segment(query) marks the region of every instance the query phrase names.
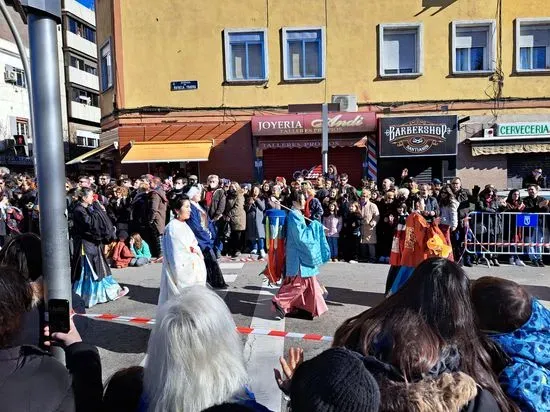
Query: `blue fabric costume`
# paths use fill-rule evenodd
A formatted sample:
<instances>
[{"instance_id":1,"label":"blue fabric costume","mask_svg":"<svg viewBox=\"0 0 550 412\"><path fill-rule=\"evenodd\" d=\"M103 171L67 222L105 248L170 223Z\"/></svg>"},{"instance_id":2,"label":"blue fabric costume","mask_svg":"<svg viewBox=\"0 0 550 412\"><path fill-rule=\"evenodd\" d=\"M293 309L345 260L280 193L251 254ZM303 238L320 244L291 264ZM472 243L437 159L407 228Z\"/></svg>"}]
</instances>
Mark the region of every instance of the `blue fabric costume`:
<instances>
[{"instance_id":1,"label":"blue fabric costume","mask_svg":"<svg viewBox=\"0 0 550 412\"><path fill-rule=\"evenodd\" d=\"M523 411L550 411L550 310L546 309L538 300L533 299L532 306L532 314L529 320L520 328L510 333L492 334L488 336L500 345L505 352L512 358L512 364L506 367L499 377L500 384L506 392Z\"/></svg>"},{"instance_id":2,"label":"blue fabric costume","mask_svg":"<svg viewBox=\"0 0 550 412\"><path fill-rule=\"evenodd\" d=\"M286 259L286 275L292 277L298 275L304 278L315 276L319 274L319 266L330 260L330 249L325 235L323 226L317 221L312 221L308 227L301 212L293 209L289 213L287 217Z\"/></svg>"}]
</instances>

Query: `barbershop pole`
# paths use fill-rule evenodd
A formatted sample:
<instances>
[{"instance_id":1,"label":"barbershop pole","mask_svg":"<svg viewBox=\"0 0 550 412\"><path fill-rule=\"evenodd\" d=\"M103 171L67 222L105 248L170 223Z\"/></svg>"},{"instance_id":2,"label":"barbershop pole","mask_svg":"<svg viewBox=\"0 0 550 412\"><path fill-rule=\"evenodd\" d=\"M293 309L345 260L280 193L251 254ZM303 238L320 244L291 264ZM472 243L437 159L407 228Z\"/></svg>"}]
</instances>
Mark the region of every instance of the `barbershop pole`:
<instances>
[{"instance_id":1,"label":"barbershop pole","mask_svg":"<svg viewBox=\"0 0 550 412\"><path fill-rule=\"evenodd\" d=\"M329 129L328 124L328 103L323 103L322 106L322 165L323 175L327 176L328 172L328 151L329 147L328 140Z\"/></svg>"}]
</instances>

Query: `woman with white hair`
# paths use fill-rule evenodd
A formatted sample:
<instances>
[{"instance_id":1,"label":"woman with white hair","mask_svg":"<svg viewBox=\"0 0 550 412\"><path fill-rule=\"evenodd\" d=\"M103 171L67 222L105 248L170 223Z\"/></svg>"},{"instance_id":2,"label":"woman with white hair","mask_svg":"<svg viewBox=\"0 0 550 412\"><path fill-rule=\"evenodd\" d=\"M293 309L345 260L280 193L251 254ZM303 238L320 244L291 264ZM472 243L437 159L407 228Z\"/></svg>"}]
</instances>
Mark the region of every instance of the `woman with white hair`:
<instances>
[{"instance_id":1,"label":"woman with white hair","mask_svg":"<svg viewBox=\"0 0 550 412\"><path fill-rule=\"evenodd\" d=\"M179 295L184 288L195 285L206 285L206 269L203 256L198 241L190 228L186 222L189 218L191 213L191 205L189 199L185 198L178 198L174 203L174 210L177 216L166 226L162 242L163 242L164 257L163 261L160 286L159 307L172 297Z\"/></svg>"},{"instance_id":2,"label":"woman with white hair","mask_svg":"<svg viewBox=\"0 0 550 412\"><path fill-rule=\"evenodd\" d=\"M212 287L221 289L228 288L218 263L214 244L216 239L216 229L214 224L209 217L207 212L199 203L202 197L202 189L198 186L191 186L186 194L190 200L191 206L191 211L189 219L187 223L193 232L204 257L204 262L206 266L207 276L207 281Z\"/></svg>"},{"instance_id":3,"label":"woman with white hair","mask_svg":"<svg viewBox=\"0 0 550 412\"><path fill-rule=\"evenodd\" d=\"M144 390L141 410L151 412L179 411L198 412L215 405L228 402L242 404L256 411L269 411L256 402L253 395L246 386L248 379L244 361L242 342L237 332L231 313L224 302L215 292L201 286L194 286L182 290L181 294L170 301L160 309L155 326L148 343L148 360L144 370Z\"/></svg>"}]
</instances>

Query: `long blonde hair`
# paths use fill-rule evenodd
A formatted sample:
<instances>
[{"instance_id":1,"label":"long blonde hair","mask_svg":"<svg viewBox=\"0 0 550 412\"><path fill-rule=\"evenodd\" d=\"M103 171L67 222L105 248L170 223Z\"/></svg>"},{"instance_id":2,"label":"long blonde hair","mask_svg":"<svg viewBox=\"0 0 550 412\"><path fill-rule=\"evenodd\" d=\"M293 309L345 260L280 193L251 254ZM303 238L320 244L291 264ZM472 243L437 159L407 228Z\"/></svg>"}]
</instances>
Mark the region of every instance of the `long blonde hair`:
<instances>
[{"instance_id":1,"label":"long blonde hair","mask_svg":"<svg viewBox=\"0 0 550 412\"><path fill-rule=\"evenodd\" d=\"M140 249L141 249L143 244L143 240L139 233L133 233L130 237L130 239L134 240L135 244L135 249L139 250Z\"/></svg>"}]
</instances>

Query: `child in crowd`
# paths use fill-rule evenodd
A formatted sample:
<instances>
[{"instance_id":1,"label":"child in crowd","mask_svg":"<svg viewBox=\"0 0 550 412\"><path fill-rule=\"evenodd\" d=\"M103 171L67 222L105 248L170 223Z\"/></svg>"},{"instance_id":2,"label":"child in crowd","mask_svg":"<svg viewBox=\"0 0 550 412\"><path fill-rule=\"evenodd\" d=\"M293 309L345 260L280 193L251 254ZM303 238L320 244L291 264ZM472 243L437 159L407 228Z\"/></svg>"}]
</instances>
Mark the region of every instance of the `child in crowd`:
<instances>
[{"instance_id":1,"label":"child in crowd","mask_svg":"<svg viewBox=\"0 0 550 412\"><path fill-rule=\"evenodd\" d=\"M336 201L331 201L328 206L327 211L323 219L323 224L326 228L325 231L328 243L330 248L331 258L333 262L338 262L338 243L340 232L342 228L342 218L338 214L338 207Z\"/></svg>"},{"instance_id":2,"label":"child in crowd","mask_svg":"<svg viewBox=\"0 0 550 412\"><path fill-rule=\"evenodd\" d=\"M355 201L350 204L348 213L343 222L342 232L344 237L345 248L344 253L345 260L350 263L357 263L361 238L361 230L362 218L359 203Z\"/></svg>"},{"instance_id":3,"label":"child in crowd","mask_svg":"<svg viewBox=\"0 0 550 412\"><path fill-rule=\"evenodd\" d=\"M135 258L134 254L131 251L126 244L128 237L128 233L124 231L119 231L118 241L115 246L112 255L113 267L118 268L125 268L129 266L131 261Z\"/></svg>"},{"instance_id":4,"label":"child in crowd","mask_svg":"<svg viewBox=\"0 0 550 412\"><path fill-rule=\"evenodd\" d=\"M152 257L149 246L142 238L139 233L135 233L131 235L129 240L130 250L134 257L130 262L130 266L142 266L149 263Z\"/></svg>"},{"instance_id":5,"label":"child in crowd","mask_svg":"<svg viewBox=\"0 0 550 412\"><path fill-rule=\"evenodd\" d=\"M522 411L550 411L550 310L546 309L537 299L532 297L523 287L512 281L495 277L483 277L473 282L471 291L473 304L478 317L481 329L486 331L490 339L497 343L512 360L500 373L499 382L509 397L519 406Z\"/></svg>"}]
</instances>

